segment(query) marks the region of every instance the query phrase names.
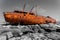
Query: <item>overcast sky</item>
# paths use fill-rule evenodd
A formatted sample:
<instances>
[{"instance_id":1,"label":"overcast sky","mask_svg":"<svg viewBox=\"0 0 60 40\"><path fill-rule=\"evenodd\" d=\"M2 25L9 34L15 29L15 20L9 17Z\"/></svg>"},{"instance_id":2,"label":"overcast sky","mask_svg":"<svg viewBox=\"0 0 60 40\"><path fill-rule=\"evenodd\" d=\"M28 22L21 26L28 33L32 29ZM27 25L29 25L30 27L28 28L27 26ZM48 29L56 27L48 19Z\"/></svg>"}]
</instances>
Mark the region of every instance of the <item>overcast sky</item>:
<instances>
[{"instance_id":1,"label":"overcast sky","mask_svg":"<svg viewBox=\"0 0 60 40\"><path fill-rule=\"evenodd\" d=\"M26 6L25 11L30 11L30 10L33 6L37 5L38 6L34 8L33 11L34 12L36 12L35 10L37 10L37 12L38 15L50 16L54 18L58 21L60 21L60 0L0 0L0 21L4 21L3 14L3 12L8 11L18 10L22 10L23 8L24 3L26 3Z\"/></svg>"}]
</instances>

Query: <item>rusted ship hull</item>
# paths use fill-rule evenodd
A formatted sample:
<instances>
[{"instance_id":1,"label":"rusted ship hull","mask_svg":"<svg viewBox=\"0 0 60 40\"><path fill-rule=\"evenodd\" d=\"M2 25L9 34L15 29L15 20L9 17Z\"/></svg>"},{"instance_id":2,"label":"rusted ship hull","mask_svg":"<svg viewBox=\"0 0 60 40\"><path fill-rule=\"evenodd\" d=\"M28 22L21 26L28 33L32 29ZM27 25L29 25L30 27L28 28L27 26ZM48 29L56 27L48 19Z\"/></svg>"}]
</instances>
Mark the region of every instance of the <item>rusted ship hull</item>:
<instances>
[{"instance_id":1,"label":"rusted ship hull","mask_svg":"<svg viewBox=\"0 0 60 40\"><path fill-rule=\"evenodd\" d=\"M56 20L54 19L42 16L40 16L30 15L29 13L25 14L21 13L9 12L8 12L4 13L4 15L5 21L11 24L30 24L28 25L33 24L31 25L36 24L43 24L52 23L56 23Z\"/></svg>"}]
</instances>

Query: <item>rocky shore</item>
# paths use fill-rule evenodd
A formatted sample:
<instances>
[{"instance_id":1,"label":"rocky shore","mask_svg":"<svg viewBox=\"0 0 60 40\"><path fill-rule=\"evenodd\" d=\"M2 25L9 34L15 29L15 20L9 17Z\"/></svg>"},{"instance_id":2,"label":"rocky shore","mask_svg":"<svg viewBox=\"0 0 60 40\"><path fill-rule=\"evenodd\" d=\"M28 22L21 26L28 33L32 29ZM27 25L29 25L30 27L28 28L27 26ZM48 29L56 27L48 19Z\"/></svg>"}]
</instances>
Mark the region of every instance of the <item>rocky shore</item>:
<instances>
[{"instance_id":1,"label":"rocky shore","mask_svg":"<svg viewBox=\"0 0 60 40\"><path fill-rule=\"evenodd\" d=\"M39 24L41 25L35 24L37 25L19 25L15 26L9 25L2 25L2 27L0 29L0 40L60 40L60 31L56 31L59 30L60 30L59 27L60 29L59 25L53 24Z\"/></svg>"}]
</instances>

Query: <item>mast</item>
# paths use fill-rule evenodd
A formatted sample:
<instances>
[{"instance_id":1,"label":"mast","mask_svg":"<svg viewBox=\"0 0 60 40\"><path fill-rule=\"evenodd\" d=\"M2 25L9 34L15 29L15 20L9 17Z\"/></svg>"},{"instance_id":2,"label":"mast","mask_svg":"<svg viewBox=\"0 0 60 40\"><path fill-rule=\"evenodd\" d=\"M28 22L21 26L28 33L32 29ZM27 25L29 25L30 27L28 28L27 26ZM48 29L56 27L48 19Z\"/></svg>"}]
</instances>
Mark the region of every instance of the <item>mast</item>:
<instances>
[{"instance_id":1,"label":"mast","mask_svg":"<svg viewBox=\"0 0 60 40\"><path fill-rule=\"evenodd\" d=\"M34 6L31 8L30 13L32 12L32 10L35 8L35 12L36 12L35 15L37 16L37 9L36 9L37 8L37 5ZM36 7L36 8L35 7Z\"/></svg>"},{"instance_id":2,"label":"mast","mask_svg":"<svg viewBox=\"0 0 60 40\"><path fill-rule=\"evenodd\" d=\"M26 5L26 3L24 3L23 10L24 12Z\"/></svg>"},{"instance_id":3,"label":"mast","mask_svg":"<svg viewBox=\"0 0 60 40\"><path fill-rule=\"evenodd\" d=\"M30 10L31 13L34 8L34 5Z\"/></svg>"}]
</instances>

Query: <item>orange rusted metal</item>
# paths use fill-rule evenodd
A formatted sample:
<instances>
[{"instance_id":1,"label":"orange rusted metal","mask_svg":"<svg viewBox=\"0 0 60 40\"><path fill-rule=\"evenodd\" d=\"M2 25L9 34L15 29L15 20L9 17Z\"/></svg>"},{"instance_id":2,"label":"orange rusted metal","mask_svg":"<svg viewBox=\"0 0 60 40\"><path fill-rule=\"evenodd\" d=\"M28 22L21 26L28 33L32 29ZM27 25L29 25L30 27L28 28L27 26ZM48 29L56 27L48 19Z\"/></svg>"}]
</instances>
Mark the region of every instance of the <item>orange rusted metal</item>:
<instances>
[{"instance_id":1,"label":"orange rusted metal","mask_svg":"<svg viewBox=\"0 0 60 40\"><path fill-rule=\"evenodd\" d=\"M12 12L6 12L4 13L5 21L11 24L20 24L18 23L23 24L33 24L31 25L36 24L41 24L54 23L55 25L56 21L56 20L48 16L49 17L41 16L37 16L33 13L21 11L16 11Z\"/></svg>"}]
</instances>

